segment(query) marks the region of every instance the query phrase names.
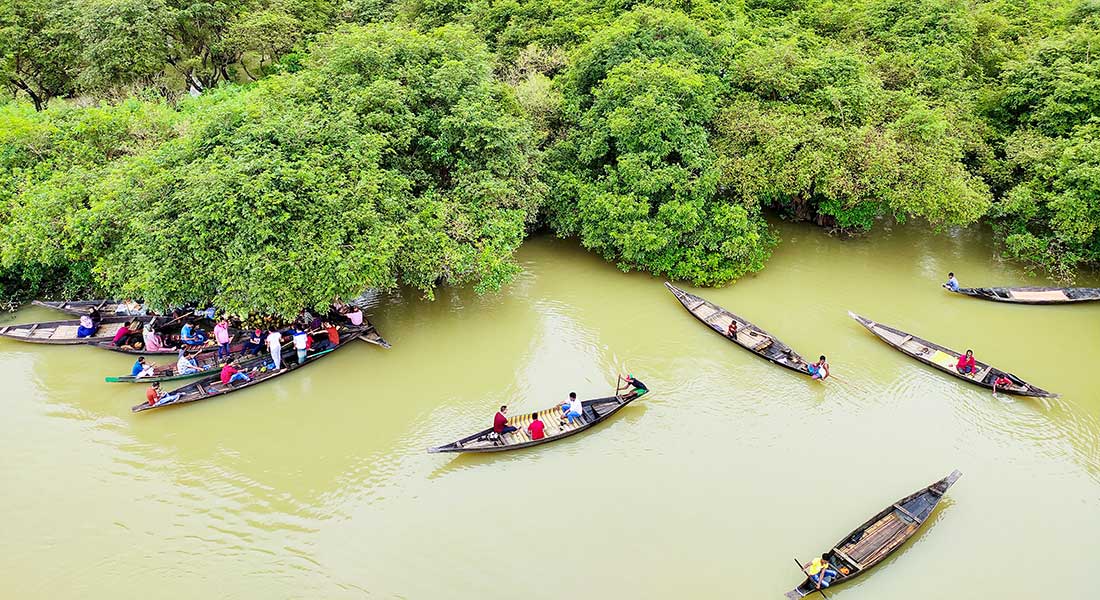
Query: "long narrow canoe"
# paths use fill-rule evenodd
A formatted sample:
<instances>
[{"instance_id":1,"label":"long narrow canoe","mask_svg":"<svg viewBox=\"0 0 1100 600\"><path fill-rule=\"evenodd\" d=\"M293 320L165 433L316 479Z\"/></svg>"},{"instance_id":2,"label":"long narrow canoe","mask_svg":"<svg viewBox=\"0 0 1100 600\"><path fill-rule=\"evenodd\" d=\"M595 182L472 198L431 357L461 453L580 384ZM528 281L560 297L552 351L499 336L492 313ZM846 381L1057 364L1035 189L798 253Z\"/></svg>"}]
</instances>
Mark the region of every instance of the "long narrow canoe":
<instances>
[{"instance_id":1,"label":"long narrow canoe","mask_svg":"<svg viewBox=\"0 0 1100 600\"><path fill-rule=\"evenodd\" d=\"M850 316L889 345L921 362L968 382L992 390L994 381L1002 375L1012 381L1010 385L998 386L998 390L1022 396L1041 397L1057 397L1057 395L1034 386L1010 373L1001 370L979 361L975 361L977 372L970 376L958 372L956 365L961 353L912 335L898 329L878 323L849 311Z\"/></svg>"},{"instance_id":2,"label":"long narrow canoe","mask_svg":"<svg viewBox=\"0 0 1100 600\"><path fill-rule=\"evenodd\" d=\"M1100 288L1070 288L1048 287L999 287L995 288L960 288L957 293L983 299L1000 302L1027 304L1057 304L1096 301L1100 301Z\"/></svg>"},{"instance_id":3,"label":"long narrow canoe","mask_svg":"<svg viewBox=\"0 0 1100 600\"><path fill-rule=\"evenodd\" d=\"M128 375L120 376L109 376L105 378L105 382L138 383L150 383L156 381L169 381L186 379L204 376L216 372L220 373L221 363L215 350L209 350L193 355L200 370L195 373L179 374L176 362L156 366L152 374L144 377L136 377ZM242 343L237 342L230 346L231 357L249 359L249 357L240 357L239 354L243 347ZM261 352L266 353L266 346L261 348Z\"/></svg>"},{"instance_id":4,"label":"long narrow canoe","mask_svg":"<svg viewBox=\"0 0 1100 600\"><path fill-rule=\"evenodd\" d=\"M961 476L961 471L955 470L945 478L893 503L846 536L827 553L827 561L841 574L831 582L830 587L858 576L883 560L898 549L911 538L931 514L946 492ZM787 599L796 600L815 592L818 587L808 577L804 582L786 594Z\"/></svg>"},{"instance_id":5,"label":"long narrow canoe","mask_svg":"<svg viewBox=\"0 0 1100 600\"><path fill-rule=\"evenodd\" d=\"M118 307L121 303L116 300L86 300L64 301L32 301L33 305L49 308L75 316L82 316L87 313L89 308L97 308L102 314L114 316Z\"/></svg>"},{"instance_id":6,"label":"long narrow canoe","mask_svg":"<svg viewBox=\"0 0 1100 600\"><path fill-rule=\"evenodd\" d=\"M82 338L77 337L77 330L79 326L79 319L11 325L0 327L0 336L27 342L47 344L66 344L70 345L105 342L109 344L117 331L128 323L135 320L144 323L154 317L116 316L102 318L99 327L93 336Z\"/></svg>"},{"instance_id":7,"label":"long narrow canoe","mask_svg":"<svg viewBox=\"0 0 1100 600\"><path fill-rule=\"evenodd\" d=\"M307 365L312 364L340 349L349 345L348 342L358 338L362 332L362 328L347 328L341 330L339 344L328 349L310 354L304 364L298 365L296 361L296 352L292 349L283 351L281 368L277 370L264 367L269 364L270 357L265 355L245 362L240 365L242 372L256 367L263 369L251 373L251 381L226 385L221 383L220 374L210 375L187 385L168 391L169 395L180 395L174 401L157 404L152 406L144 402L132 407L132 412L139 412L219 397L238 391L256 386Z\"/></svg>"},{"instance_id":8,"label":"long narrow canoe","mask_svg":"<svg viewBox=\"0 0 1100 600\"><path fill-rule=\"evenodd\" d=\"M700 297L687 292L665 281L665 286L674 294L688 312L719 334L756 355L774 363L805 375L809 375L807 362L798 354L771 334L739 316ZM735 321L738 323L736 339L730 338L727 333L730 323Z\"/></svg>"},{"instance_id":9,"label":"long narrow canoe","mask_svg":"<svg viewBox=\"0 0 1100 600\"><path fill-rule=\"evenodd\" d=\"M521 449L556 441L577 434L607 419L631 402L647 392L646 388L636 388L621 395L582 401L583 415L571 424L561 421L562 411L559 404L549 408L538 411L538 416L545 424L545 437L538 440L532 440L526 428L532 422L531 413L510 417L507 422L519 430L501 436L495 433L491 427L451 443L428 449L429 453L479 453L496 452Z\"/></svg>"}]
</instances>

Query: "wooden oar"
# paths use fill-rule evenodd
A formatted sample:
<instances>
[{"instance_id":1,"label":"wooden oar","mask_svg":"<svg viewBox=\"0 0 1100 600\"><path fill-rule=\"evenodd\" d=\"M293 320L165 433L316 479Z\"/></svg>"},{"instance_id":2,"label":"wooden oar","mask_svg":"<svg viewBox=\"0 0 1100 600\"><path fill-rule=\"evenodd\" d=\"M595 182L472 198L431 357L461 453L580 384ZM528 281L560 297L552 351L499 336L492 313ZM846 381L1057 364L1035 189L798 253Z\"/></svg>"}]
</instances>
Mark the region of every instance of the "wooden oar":
<instances>
[{"instance_id":1,"label":"wooden oar","mask_svg":"<svg viewBox=\"0 0 1100 600\"><path fill-rule=\"evenodd\" d=\"M812 581L808 573L806 573L806 569L803 567L801 562L796 558L794 558L796 564L803 573ZM818 587L816 591L820 592L821 596L826 600L828 600L828 596L824 593L824 587Z\"/></svg>"}]
</instances>

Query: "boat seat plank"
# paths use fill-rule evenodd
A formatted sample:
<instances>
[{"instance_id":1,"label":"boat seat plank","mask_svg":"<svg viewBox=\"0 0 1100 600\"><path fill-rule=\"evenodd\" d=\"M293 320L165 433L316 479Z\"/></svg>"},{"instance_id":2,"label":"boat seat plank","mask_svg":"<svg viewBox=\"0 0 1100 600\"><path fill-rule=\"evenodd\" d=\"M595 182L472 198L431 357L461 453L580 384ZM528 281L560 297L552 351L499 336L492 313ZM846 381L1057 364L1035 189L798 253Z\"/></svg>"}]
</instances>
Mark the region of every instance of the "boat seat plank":
<instances>
[{"instance_id":1,"label":"boat seat plank","mask_svg":"<svg viewBox=\"0 0 1100 600\"><path fill-rule=\"evenodd\" d=\"M901 505L896 503L892 506L897 510L901 512L909 518L914 520L918 524L922 522L922 519L919 518L911 513Z\"/></svg>"},{"instance_id":2,"label":"boat seat plank","mask_svg":"<svg viewBox=\"0 0 1100 600\"><path fill-rule=\"evenodd\" d=\"M700 300L699 302L689 308L689 310L693 312L697 309L707 303L706 302L705 300Z\"/></svg>"},{"instance_id":3,"label":"boat seat plank","mask_svg":"<svg viewBox=\"0 0 1100 600\"><path fill-rule=\"evenodd\" d=\"M858 570L862 570L863 566L857 561L853 559L841 550L837 548L833 550L833 553L841 558L854 567Z\"/></svg>"}]
</instances>

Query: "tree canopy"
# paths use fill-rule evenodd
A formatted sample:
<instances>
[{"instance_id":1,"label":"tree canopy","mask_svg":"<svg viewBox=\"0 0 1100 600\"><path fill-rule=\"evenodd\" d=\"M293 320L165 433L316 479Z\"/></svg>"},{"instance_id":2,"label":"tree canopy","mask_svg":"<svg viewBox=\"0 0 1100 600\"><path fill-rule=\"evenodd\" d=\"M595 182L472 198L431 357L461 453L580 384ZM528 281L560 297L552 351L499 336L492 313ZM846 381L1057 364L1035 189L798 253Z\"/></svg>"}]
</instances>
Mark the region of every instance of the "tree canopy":
<instances>
[{"instance_id":1,"label":"tree canopy","mask_svg":"<svg viewBox=\"0 0 1100 600\"><path fill-rule=\"evenodd\" d=\"M998 233L1005 254L1065 280L1100 261L1100 8L1093 0L719 0L612 3L579 0L0 0L0 77L10 96L0 107L0 282L6 294L140 296L157 305L212 302L237 312L291 313L372 287L415 286L429 296L437 286L464 282L495 290L518 271L511 255L527 234L542 228L572 238L619 266L706 285L722 285L764 267L774 243L765 215L811 221L834 231L864 232L883 220L920 220L940 227L988 224Z\"/></svg>"}]
</instances>

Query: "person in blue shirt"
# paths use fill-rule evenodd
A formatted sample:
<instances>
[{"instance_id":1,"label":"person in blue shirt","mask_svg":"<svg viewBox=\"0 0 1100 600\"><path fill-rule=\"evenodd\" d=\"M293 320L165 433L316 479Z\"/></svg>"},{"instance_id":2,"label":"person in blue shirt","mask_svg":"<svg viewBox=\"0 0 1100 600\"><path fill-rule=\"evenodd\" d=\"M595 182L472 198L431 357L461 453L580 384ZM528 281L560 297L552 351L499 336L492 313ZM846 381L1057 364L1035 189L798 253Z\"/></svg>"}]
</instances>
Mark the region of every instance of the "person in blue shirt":
<instances>
[{"instance_id":1,"label":"person in blue shirt","mask_svg":"<svg viewBox=\"0 0 1100 600\"><path fill-rule=\"evenodd\" d=\"M205 334L202 330L197 328L190 322L186 321L181 329L180 336L181 341L188 345L204 345L207 339Z\"/></svg>"},{"instance_id":2,"label":"person in blue shirt","mask_svg":"<svg viewBox=\"0 0 1100 600\"><path fill-rule=\"evenodd\" d=\"M958 291L960 287L954 273L950 271L948 281L942 285L943 287L951 291L956 292Z\"/></svg>"},{"instance_id":3,"label":"person in blue shirt","mask_svg":"<svg viewBox=\"0 0 1100 600\"><path fill-rule=\"evenodd\" d=\"M132 368L131 373L131 377L138 378L147 377L153 374L153 372L157 366L154 364L147 363L145 356L139 356Z\"/></svg>"}]
</instances>

